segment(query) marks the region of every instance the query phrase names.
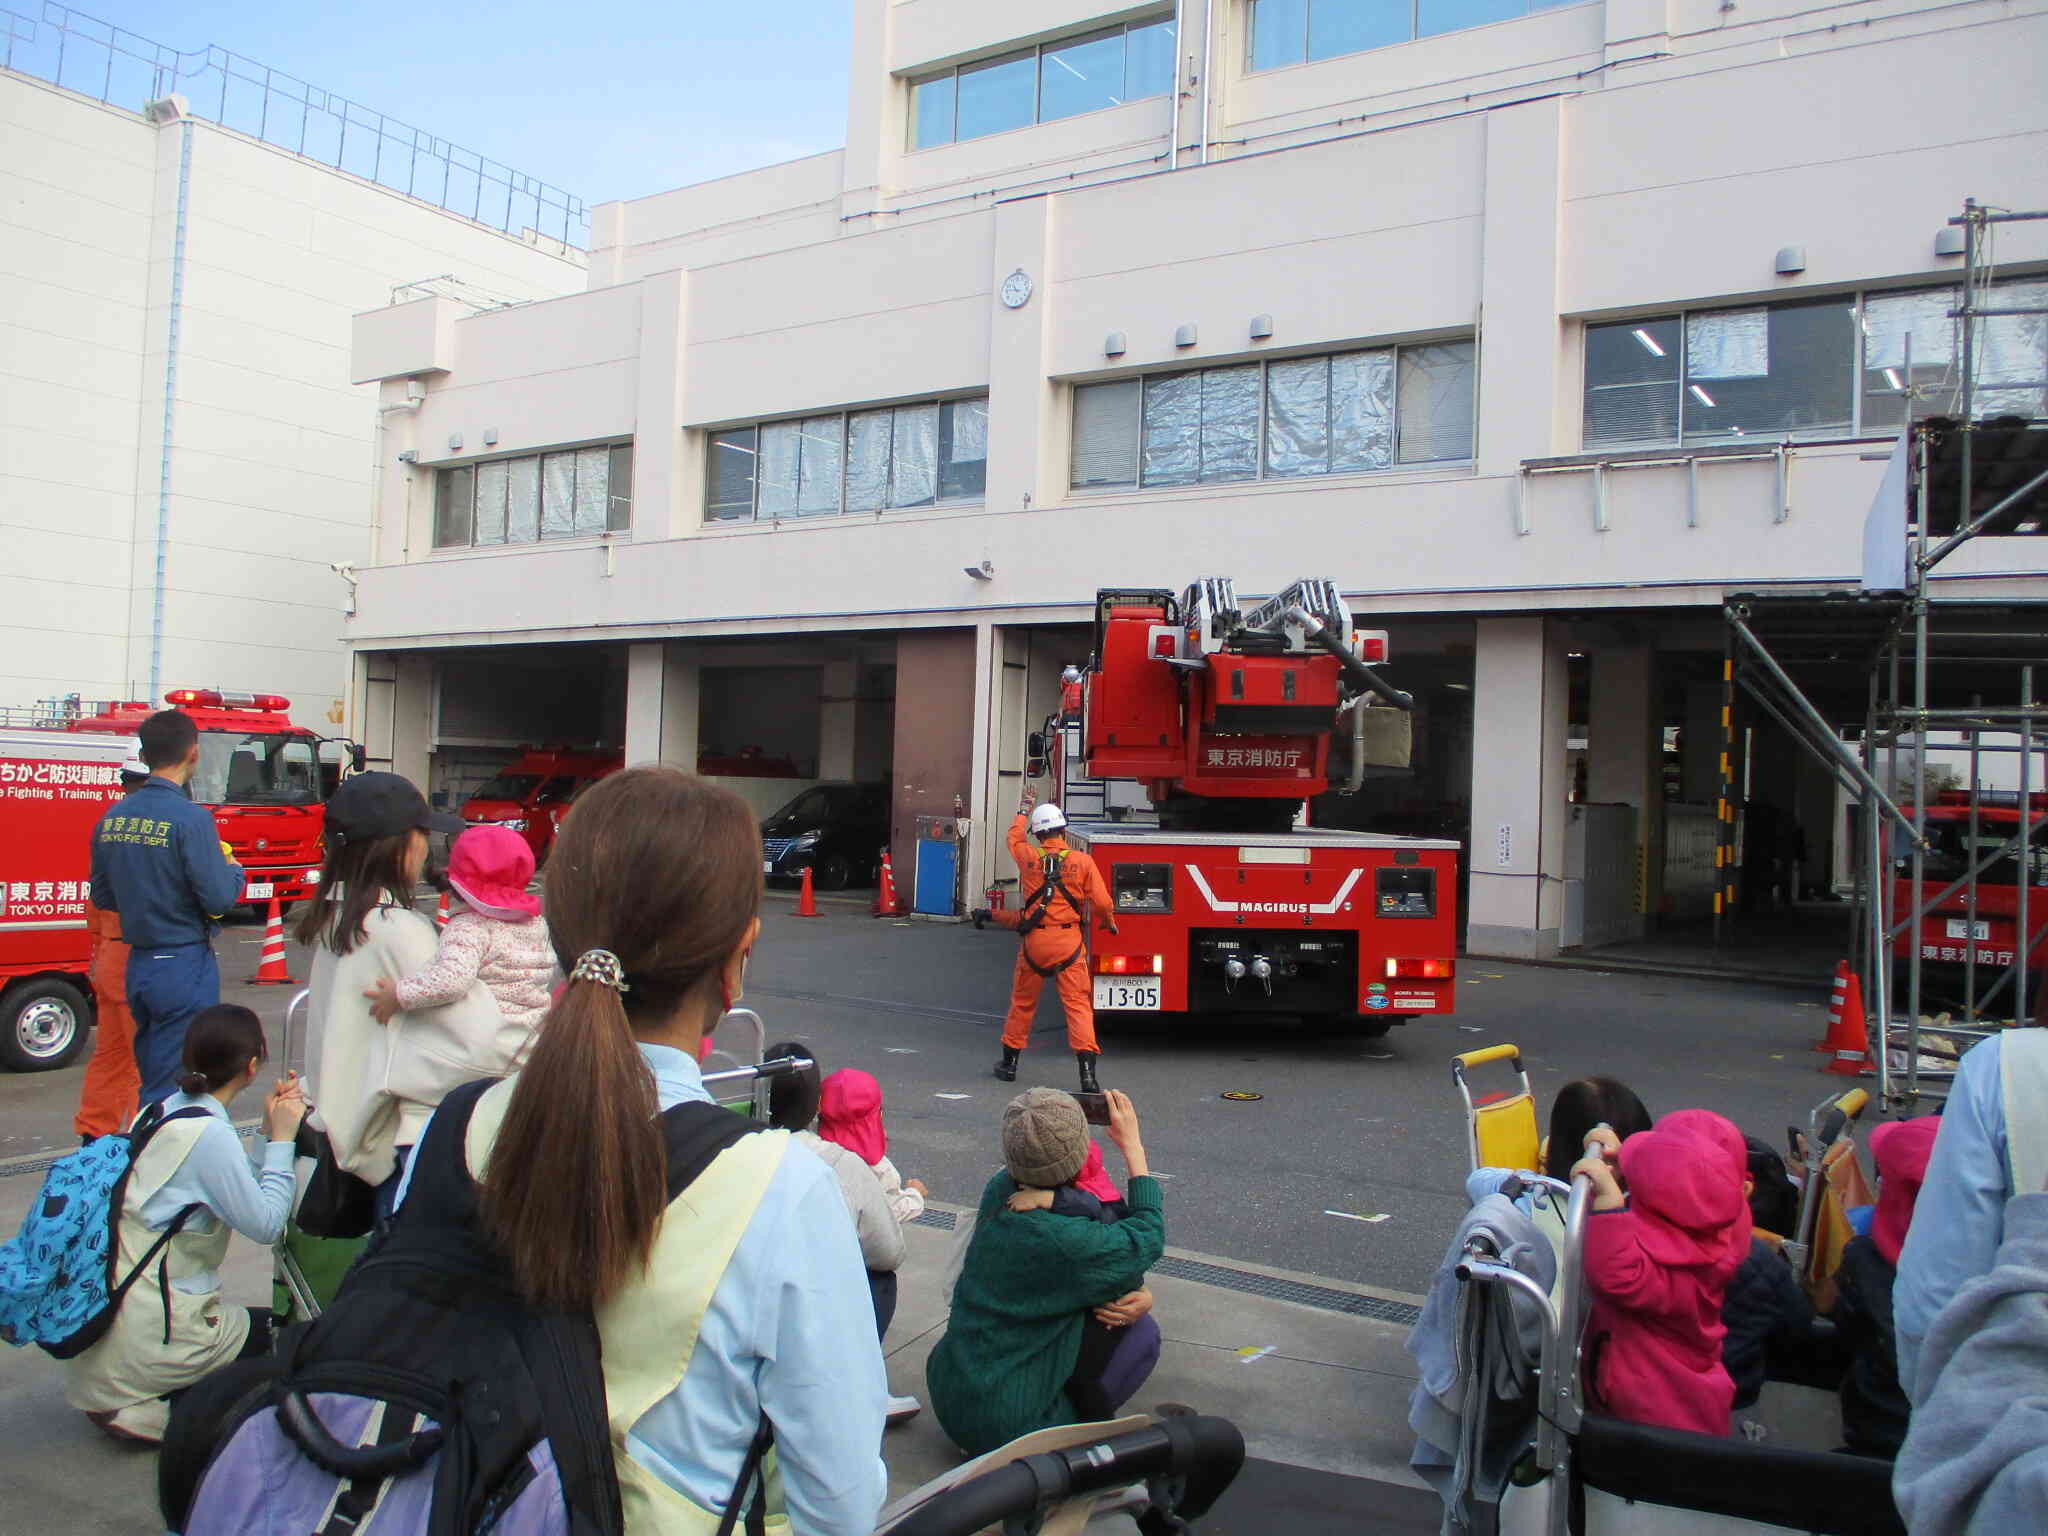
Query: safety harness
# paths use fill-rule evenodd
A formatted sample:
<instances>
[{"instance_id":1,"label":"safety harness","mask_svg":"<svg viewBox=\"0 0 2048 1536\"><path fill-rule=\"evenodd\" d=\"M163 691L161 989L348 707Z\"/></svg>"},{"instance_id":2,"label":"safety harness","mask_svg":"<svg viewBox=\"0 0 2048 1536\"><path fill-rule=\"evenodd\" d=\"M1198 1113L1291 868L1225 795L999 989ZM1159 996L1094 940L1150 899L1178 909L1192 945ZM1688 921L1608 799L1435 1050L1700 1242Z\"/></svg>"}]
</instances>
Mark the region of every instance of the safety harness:
<instances>
[{"instance_id":1,"label":"safety harness","mask_svg":"<svg viewBox=\"0 0 2048 1536\"><path fill-rule=\"evenodd\" d=\"M1020 918L1017 930L1021 938L1043 925L1054 892L1066 897L1071 907L1081 918L1081 935L1072 953L1052 966L1042 966L1032 959L1027 948L1024 952L1025 962L1042 978L1051 978L1066 970L1087 953L1087 914L1083 905L1065 886L1061 877L1066 857L1065 850L1050 850L1042 855L1044 877L1040 886L1027 901Z\"/></svg>"}]
</instances>

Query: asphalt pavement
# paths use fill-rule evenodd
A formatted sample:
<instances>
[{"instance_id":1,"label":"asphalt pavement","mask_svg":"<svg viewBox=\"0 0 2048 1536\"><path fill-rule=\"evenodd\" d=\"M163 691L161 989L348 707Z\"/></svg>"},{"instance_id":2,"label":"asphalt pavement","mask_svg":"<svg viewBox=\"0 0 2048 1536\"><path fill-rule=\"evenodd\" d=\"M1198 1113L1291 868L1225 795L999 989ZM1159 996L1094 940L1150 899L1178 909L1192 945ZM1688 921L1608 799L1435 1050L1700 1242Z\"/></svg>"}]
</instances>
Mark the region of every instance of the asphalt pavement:
<instances>
[{"instance_id":1,"label":"asphalt pavement","mask_svg":"<svg viewBox=\"0 0 2048 1536\"><path fill-rule=\"evenodd\" d=\"M1520 1045L1541 1105L1570 1078L1602 1072L1629 1082L1656 1115L1686 1106L1715 1109L1773 1143L1840 1079L1821 1076L1810 1046L1823 1032L1827 977L1804 989L1468 960L1460 960L1457 1014L1395 1029L1392 1060L1369 1059L1356 1035L1294 1025L1169 1017L1104 1033L1103 1081L1133 1095L1154 1168L1167 1178L1170 1240L1176 1247L1348 1282L1407 1298L1423 1291L1463 1205L1466 1121L1446 1064L1453 1053L1507 1040ZM971 1207L998 1161L999 1108L1015 1090L991 1078L1016 939L955 924L869 918L864 900L824 900L820 918L798 919L787 896L770 893L744 999L762 1014L769 1037L806 1041L828 1069L860 1065L882 1080L893 1160L944 1200ZM69 1127L82 1065L54 1073L0 1076L0 1178L34 1176L41 1158L75 1144ZM250 988L263 928L245 920L218 939L225 996L254 1006L274 1031L294 987ZM1049 988L1018 1085L1074 1086L1075 1070ZM308 958L292 945L290 972L303 983ZM254 1116L253 1094L235 1110Z\"/></svg>"}]
</instances>

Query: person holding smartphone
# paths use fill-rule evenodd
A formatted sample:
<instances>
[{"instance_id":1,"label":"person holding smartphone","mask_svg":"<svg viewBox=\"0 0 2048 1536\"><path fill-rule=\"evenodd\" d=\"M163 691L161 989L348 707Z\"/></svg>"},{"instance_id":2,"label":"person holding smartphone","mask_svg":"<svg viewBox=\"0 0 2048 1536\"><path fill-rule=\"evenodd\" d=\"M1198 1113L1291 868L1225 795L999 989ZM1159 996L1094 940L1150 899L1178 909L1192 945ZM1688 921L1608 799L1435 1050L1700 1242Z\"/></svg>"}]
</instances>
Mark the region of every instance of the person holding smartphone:
<instances>
[{"instance_id":1,"label":"person holding smartphone","mask_svg":"<svg viewBox=\"0 0 2048 1536\"><path fill-rule=\"evenodd\" d=\"M1109 1137L1122 1155L1128 1172L1124 1215L1113 1223L1041 1208L1013 1210L1008 1202L1021 1190L1054 1191L1072 1183L1084 1167L1090 1140L1082 1107L1070 1093L1035 1087L1009 1102L1002 1121L1005 1168L987 1184L953 1297L949 1328L927 1364L928 1398L943 1428L961 1449L976 1456L1040 1428L1109 1418L1140 1389L1159 1359L1160 1335L1143 1278L1164 1250L1163 1197L1150 1173L1136 1112L1125 1093L1106 1092Z\"/></svg>"}]
</instances>

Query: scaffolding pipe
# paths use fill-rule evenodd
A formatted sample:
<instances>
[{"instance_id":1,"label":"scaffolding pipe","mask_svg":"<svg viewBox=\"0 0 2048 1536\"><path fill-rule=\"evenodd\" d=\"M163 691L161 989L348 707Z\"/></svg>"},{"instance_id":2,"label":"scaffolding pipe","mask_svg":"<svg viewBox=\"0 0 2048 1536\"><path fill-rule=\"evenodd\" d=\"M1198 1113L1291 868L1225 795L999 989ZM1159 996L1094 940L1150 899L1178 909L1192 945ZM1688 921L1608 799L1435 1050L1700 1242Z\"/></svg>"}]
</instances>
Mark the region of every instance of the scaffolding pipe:
<instances>
[{"instance_id":1,"label":"scaffolding pipe","mask_svg":"<svg viewBox=\"0 0 2048 1536\"><path fill-rule=\"evenodd\" d=\"M1730 609L1727 616L1731 629L1750 649L1786 694L1787 698L1818 742L1825 744L1830 754L1847 769L1866 795L1875 801L1879 809L1909 834L1918 835L1912 823L1877 782L1840 740L1836 732L1805 697L1749 628L1745 617Z\"/></svg>"},{"instance_id":2,"label":"scaffolding pipe","mask_svg":"<svg viewBox=\"0 0 2048 1536\"><path fill-rule=\"evenodd\" d=\"M1889 1046L1891 1015L1889 951L1883 938L1889 926L1888 898L1891 882L1882 877L1887 867L1884 848L1884 824L1878 816L1866 816L1869 849L1870 901L1869 981L1867 989L1872 1005L1866 1018L1866 1047L1875 1042L1873 1056L1880 1102L1888 1106L1892 1103L1889 1064ZM1918 1053L1918 1024L1916 1018L1909 1020L1907 1038L1909 1055Z\"/></svg>"},{"instance_id":3,"label":"scaffolding pipe","mask_svg":"<svg viewBox=\"0 0 2048 1536\"><path fill-rule=\"evenodd\" d=\"M2024 1021L2028 998L2027 983L2032 936L2029 924L2029 892L2032 881L2031 840L2030 836L2033 819L2031 798L2032 732L2023 732L2022 741L2029 748L2020 757L2018 816L2019 825L2014 1012L2015 1021ZM2028 663L2020 668L2021 702L2024 710L2032 710L2034 667ZM1975 943L1974 929L1970 944Z\"/></svg>"},{"instance_id":4,"label":"scaffolding pipe","mask_svg":"<svg viewBox=\"0 0 2048 1536\"><path fill-rule=\"evenodd\" d=\"M1976 975L1978 900L1977 882L1973 870L1966 880L1966 932L1968 936L1966 949L1964 1006L1966 1018L1977 1019ZM1970 777L1967 846L1971 858L1977 855L1980 818L1980 734L1974 730L1970 734L1969 773ZM1972 695L1972 704L1981 704L1981 695ZM2026 808L2022 807L2023 820Z\"/></svg>"},{"instance_id":5,"label":"scaffolding pipe","mask_svg":"<svg viewBox=\"0 0 2048 1536\"><path fill-rule=\"evenodd\" d=\"M1937 565L1958 546L1975 536L1994 519L2048 482L2048 469L2044 469L1975 518L1969 517L1966 484L1965 497L1957 532L1949 536L1930 554L1925 552L1923 535L1918 565L1923 572ZM1963 473L1968 474L1967 461Z\"/></svg>"}]
</instances>

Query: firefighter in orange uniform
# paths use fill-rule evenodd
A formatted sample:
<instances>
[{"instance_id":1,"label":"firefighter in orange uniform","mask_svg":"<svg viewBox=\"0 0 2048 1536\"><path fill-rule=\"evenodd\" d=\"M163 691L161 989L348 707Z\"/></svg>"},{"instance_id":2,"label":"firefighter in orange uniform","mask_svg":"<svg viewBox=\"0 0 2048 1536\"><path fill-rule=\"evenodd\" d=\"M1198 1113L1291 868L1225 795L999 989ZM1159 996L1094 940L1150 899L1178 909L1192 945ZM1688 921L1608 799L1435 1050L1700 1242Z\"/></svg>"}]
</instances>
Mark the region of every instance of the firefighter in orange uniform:
<instances>
[{"instance_id":1,"label":"firefighter in orange uniform","mask_svg":"<svg viewBox=\"0 0 2048 1536\"><path fill-rule=\"evenodd\" d=\"M91 936L90 977L95 1000L96 1036L83 1078L74 1128L83 1141L126 1130L137 1113L140 1088L139 1072L133 1051L134 1024L125 993L129 947L123 938L119 914L98 908L88 900L86 907L87 928ZM140 757L131 757L121 768L124 793L133 791L150 776Z\"/></svg>"},{"instance_id":2,"label":"firefighter in orange uniform","mask_svg":"<svg viewBox=\"0 0 2048 1536\"><path fill-rule=\"evenodd\" d=\"M1069 1045L1076 1055L1082 1092L1099 1092L1095 1066L1099 1052L1094 1026L1088 938L1088 922L1098 919L1112 934L1117 932L1111 898L1099 869L1088 854L1071 849L1064 835L1066 819L1056 804L1036 805L1036 793L1028 789L1008 831L1007 844L1020 872L1019 930L1023 940L1014 973L1012 995L1003 1033L1003 1055L993 1074L1005 1082L1015 1081L1021 1051L1027 1046L1044 981L1054 979L1066 1019Z\"/></svg>"}]
</instances>

